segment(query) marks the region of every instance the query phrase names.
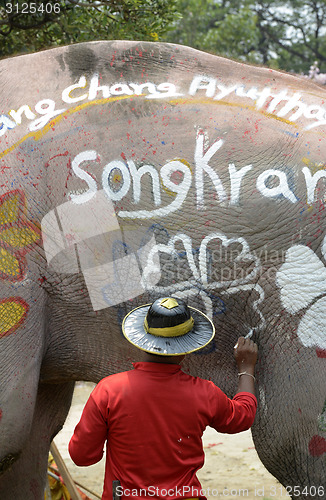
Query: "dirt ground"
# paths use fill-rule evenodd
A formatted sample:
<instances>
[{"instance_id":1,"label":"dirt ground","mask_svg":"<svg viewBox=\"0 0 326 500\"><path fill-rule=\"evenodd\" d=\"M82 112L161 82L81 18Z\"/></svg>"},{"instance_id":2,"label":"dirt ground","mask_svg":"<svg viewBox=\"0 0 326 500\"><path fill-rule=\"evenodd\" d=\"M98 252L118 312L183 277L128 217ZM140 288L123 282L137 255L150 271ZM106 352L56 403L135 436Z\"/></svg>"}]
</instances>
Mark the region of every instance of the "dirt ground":
<instances>
[{"instance_id":1,"label":"dirt ground","mask_svg":"<svg viewBox=\"0 0 326 500\"><path fill-rule=\"evenodd\" d=\"M285 490L281 485L265 468L261 462L255 450L250 431L246 431L235 435L218 434L214 429L207 428L203 436L205 455L205 463L203 468L197 473L208 500L228 497L238 500L244 499L253 500L279 500L290 499ZM54 440L74 480L99 495L95 496L85 492L92 500L101 496L104 473L104 459L99 463L89 467L78 467L74 465L68 454L67 445L80 416L85 403L94 385L89 383L78 383L75 390L71 409L63 428Z\"/></svg>"}]
</instances>

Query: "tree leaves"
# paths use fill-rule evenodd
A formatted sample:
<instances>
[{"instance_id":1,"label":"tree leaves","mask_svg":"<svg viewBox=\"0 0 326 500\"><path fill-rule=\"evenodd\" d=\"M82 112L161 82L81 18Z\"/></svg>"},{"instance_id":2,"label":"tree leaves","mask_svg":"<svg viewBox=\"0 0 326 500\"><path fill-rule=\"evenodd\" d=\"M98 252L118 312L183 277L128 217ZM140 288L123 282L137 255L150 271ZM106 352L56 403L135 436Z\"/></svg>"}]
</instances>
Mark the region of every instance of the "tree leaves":
<instances>
[{"instance_id":1,"label":"tree leaves","mask_svg":"<svg viewBox=\"0 0 326 500\"><path fill-rule=\"evenodd\" d=\"M274 0L267 1L239 0L181 0L179 4L182 19L174 23L173 30L165 37L168 41L180 43L225 56L298 73L307 73L311 65L316 60L321 71L326 72L326 0L288 0L284 1Z\"/></svg>"},{"instance_id":2,"label":"tree leaves","mask_svg":"<svg viewBox=\"0 0 326 500\"><path fill-rule=\"evenodd\" d=\"M170 25L178 18L177 5L177 0L60 0L51 2L42 0L26 1L19 0L12 2L3 1L3 7L0 7L0 57L18 53L29 52L61 45L85 41L116 39L141 40L157 40L168 30ZM46 10L39 10L41 5L53 5Z\"/></svg>"}]
</instances>

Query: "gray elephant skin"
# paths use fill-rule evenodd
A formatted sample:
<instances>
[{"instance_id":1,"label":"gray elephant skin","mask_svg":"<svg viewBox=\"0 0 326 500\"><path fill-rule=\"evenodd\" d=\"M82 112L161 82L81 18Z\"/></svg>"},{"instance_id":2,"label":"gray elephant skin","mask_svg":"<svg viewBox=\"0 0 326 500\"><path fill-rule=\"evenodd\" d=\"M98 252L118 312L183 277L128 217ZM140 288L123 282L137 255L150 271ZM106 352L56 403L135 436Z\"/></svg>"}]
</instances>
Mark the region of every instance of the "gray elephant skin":
<instances>
[{"instance_id":1,"label":"gray elephant skin","mask_svg":"<svg viewBox=\"0 0 326 500\"><path fill-rule=\"evenodd\" d=\"M63 425L71 400L75 380L97 381L112 373L129 369L139 353L122 338L121 319L133 308L165 295L179 296L214 319L216 338L206 349L185 359L184 369L190 373L213 381L231 397L236 392L237 372L232 349L239 335L251 334L259 347L259 361L256 368L258 409L252 433L260 459L294 499L325 499L326 483L326 232L325 227L326 91L305 78L236 62L177 45L123 41L84 43L0 61L1 114L0 119L0 269L1 285L0 308L0 409L0 500L40 500L43 496L50 442Z\"/></svg>"}]
</instances>

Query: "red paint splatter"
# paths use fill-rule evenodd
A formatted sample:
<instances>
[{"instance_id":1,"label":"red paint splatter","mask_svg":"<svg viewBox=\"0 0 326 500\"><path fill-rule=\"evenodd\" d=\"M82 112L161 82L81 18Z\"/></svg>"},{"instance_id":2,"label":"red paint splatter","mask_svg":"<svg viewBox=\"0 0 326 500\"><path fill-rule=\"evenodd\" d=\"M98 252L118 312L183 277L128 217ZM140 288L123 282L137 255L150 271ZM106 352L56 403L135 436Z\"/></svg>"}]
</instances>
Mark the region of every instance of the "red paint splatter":
<instances>
[{"instance_id":1,"label":"red paint splatter","mask_svg":"<svg viewBox=\"0 0 326 500\"><path fill-rule=\"evenodd\" d=\"M3 415L1 408L0 410L0 421L2 419L2 415Z\"/></svg>"},{"instance_id":2,"label":"red paint splatter","mask_svg":"<svg viewBox=\"0 0 326 500\"><path fill-rule=\"evenodd\" d=\"M203 447L207 449L208 449L218 445L222 445L223 443L224 442L221 442L217 443L210 443L207 445Z\"/></svg>"},{"instance_id":3,"label":"red paint splatter","mask_svg":"<svg viewBox=\"0 0 326 500\"><path fill-rule=\"evenodd\" d=\"M318 435L314 435L310 441L309 444L309 452L311 456L322 456L325 452L326 454L326 441L323 437Z\"/></svg>"},{"instance_id":4,"label":"red paint splatter","mask_svg":"<svg viewBox=\"0 0 326 500\"><path fill-rule=\"evenodd\" d=\"M70 153L67 151L66 151L63 153L57 154L50 158L46 164L45 165L46 168L49 167L50 162L54 159L58 157L66 156Z\"/></svg>"},{"instance_id":5,"label":"red paint splatter","mask_svg":"<svg viewBox=\"0 0 326 500\"><path fill-rule=\"evenodd\" d=\"M170 179L174 184L178 185L182 180L184 175L182 171L176 170L171 174Z\"/></svg>"},{"instance_id":6,"label":"red paint splatter","mask_svg":"<svg viewBox=\"0 0 326 500\"><path fill-rule=\"evenodd\" d=\"M326 358L326 349L324 349L316 348L316 353L319 358Z\"/></svg>"}]
</instances>

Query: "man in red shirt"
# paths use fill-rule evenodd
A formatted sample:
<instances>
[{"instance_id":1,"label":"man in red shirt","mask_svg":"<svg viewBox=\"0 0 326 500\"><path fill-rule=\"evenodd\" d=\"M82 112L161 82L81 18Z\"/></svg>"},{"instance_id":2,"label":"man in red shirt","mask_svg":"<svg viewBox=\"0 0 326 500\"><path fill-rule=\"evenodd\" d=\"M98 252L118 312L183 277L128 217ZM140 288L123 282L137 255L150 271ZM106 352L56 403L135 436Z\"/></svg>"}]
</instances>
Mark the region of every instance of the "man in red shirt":
<instances>
[{"instance_id":1,"label":"man in red shirt","mask_svg":"<svg viewBox=\"0 0 326 500\"><path fill-rule=\"evenodd\" d=\"M201 437L206 427L211 426L220 432L235 433L248 429L254 421L257 404L254 387L254 369L257 358L257 347L252 340L240 337L235 349L235 357L239 371L238 391L232 401L212 382L185 374L179 364L186 354L200 349L211 341L215 333L213 324L203 313L185 304L182 300L171 297L166 297L131 311L124 319L122 328L125 338L144 352L144 361L135 363L133 370L103 378L91 394L69 444L69 452L74 462L81 466L93 465L102 458L104 446L107 441L103 500L112 500L112 482L119 479L118 493L125 499L176 499L205 498L196 473L204 464L204 454Z\"/></svg>"}]
</instances>

